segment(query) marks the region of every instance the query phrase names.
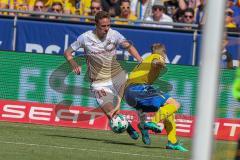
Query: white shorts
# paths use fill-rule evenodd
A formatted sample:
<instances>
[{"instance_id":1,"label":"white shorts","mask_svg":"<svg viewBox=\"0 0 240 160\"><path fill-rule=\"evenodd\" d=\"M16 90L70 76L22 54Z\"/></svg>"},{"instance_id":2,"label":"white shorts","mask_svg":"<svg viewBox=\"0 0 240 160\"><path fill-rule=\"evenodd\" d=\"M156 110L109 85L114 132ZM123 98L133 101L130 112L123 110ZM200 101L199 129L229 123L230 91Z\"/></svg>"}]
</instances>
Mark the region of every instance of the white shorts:
<instances>
[{"instance_id":1,"label":"white shorts","mask_svg":"<svg viewBox=\"0 0 240 160\"><path fill-rule=\"evenodd\" d=\"M100 82L93 82L91 85L91 90L95 96L96 99L99 105L99 106L103 106L105 104L111 102L109 103L115 104L117 96L118 95L122 85L126 85L125 84L127 80L127 76L126 72L123 71L108 81Z\"/></svg>"}]
</instances>

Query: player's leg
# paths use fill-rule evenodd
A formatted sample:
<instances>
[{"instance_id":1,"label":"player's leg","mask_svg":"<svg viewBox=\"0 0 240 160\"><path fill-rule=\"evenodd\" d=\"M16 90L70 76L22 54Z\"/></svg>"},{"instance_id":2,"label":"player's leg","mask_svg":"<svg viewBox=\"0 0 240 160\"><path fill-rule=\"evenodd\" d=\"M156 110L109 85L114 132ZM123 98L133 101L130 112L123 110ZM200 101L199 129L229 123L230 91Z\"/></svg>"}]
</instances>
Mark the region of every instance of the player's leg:
<instances>
[{"instance_id":1,"label":"player's leg","mask_svg":"<svg viewBox=\"0 0 240 160\"><path fill-rule=\"evenodd\" d=\"M114 83L118 83L117 79L124 79L124 76L126 76L123 71L123 74L119 74L111 79L107 81L99 82L93 82L91 85L91 91L93 92L98 104L109 119L111 119L114 115L116 113L115 99L116 96L118 96L118 91L114 85ZM123 80L123 84L124 84L126 80ZM120 75L121 75L121 77L117 77ZM119 86L119 90L120 88L122 86Z\"/></svg>"},{"instance_id":2,"label":"player's leg","mask_svg":"<svg viewBox=\"0 0 240 160\"><path fill-rule=\"evenodd\" d=\"M152 120L153 122L158 123L162 121L163 121L164 125L164 127L166 130L168 138L168 142L166 146L167 149L179 150L184 152L185 151L189 151L186 149L177 141L176 130L175 114L174 113L180 108L180 104L174 99L170 97L171 98L168 98L164 106L159 109L155 114Z\"/></svg>"},{"instance_id":3,"label":"player's leg","mask_svg":"<svg viewBox=\"0 0 240 160\"><path fill-rule=\"evenodd\" d=\"M92 87L92 91L94 94L98 104L103 112L104 112L108 119L111 119L113 115L113 111L115 107L114 108L113 102L114 98L112 90L108 87L107 86L103 86L99 85L98 87L94 86Z\"/></svg>"},{"instance_id":4,"label":"player's leg","mask_svg":"<svg viewBox=\"0 0 240 160\"><path fill-rule=\"evenodd\" d=\"M150 136L149 135L148 131L145 127L146 119L146 113L144 112L140 109L138 110L137 111L140 122L138 125L138 129L140 130L142 137L142 139L143 143L148 145L151 144Z\"/></svg>"},{"instance_id":5,"label":"player's leg","mask_svg":"<svg viewBox=\"0 0 240 160\"><path fill-rule=\"evenodd\" d=\"M120 109L120 106L124 91L126 82L127 80L127 76L126 72L123 71L121 72L116 76L112 78L114 93L117 98L116 107L113 113L113 115L117 113ZM137 132L132 126L130 122L128 120L128 125L127 132L132 139L137 140L139 138L139 134Z\"/></svg>"},{"instance_id":6,"label":"player's leg","mask_svg":"<svg viewBox=\"0 0 240 160\"><path fill-rule=\"evenodd\" d=\"M176 131L176 125L174 117L175 116L173 113L172 115L168 117L168 118L163 121L164 125L164 127L166 130L168 137L168 141L172 143L173 144L175 144L177 142Z\"/></svg>"},{"instance_id":7,"label":"player's leg","mask_svg":"<svg viewBox=\"0 0 240 160\"><path fill-rule=\"evenodd\" d=\"M156 98L159 98L155 95L150 94L150 92L153 93L155 92L154 88L149 85L141 84L135 84L127 87L125 91L125 100L128 104L136 109L138 113L138 115L140 122L138 125L138 127L142 135L142 140L145 144L149 144L151 143L149 135L148 130L151 130L155 132L161 132L161 127L156 124L152 122L146 122L146 112L153 112L157 110L158 110L159 106L158 101Z\"/></svg>"},{"instance_id":8,"label":"player's leg","mask_svg":"<svg viewBox=\"0 0 240 160\"><path fill-rule=\"evenodd\" d=\"M92 91L94 91L95 96L98 103L100 107L105 114L108 118L109 120L114 116L115 108L113 104L114 100L114 94L112 90L107 87L99 86L97 87L92 87ZM129 122L128 125L127 132L131 138L135 140L139 138L139 134L137 132L132 126Z\"/></svg>"},{"instance_id":9,"label":"player's leg","mask_svg":"<svg viewBox=\"0 0 240 160\"><path fill-rule=\"evenodd\" d=\"M166 149L178 150L184 152L188 151L187 149L183 147L181 143L177 140L176 131L176 125L175 118L175 114L170 115L172 116L167 117L164 121L164 126L166 130L168 138L168 142L166 146Z\"/></svg>"},{"instance_id":10,"label":"player's leg","mask_svg":"<svg viewBox=\"0 0 240 160\"><path fill-rule=\"evenodd\" d=\"M159 109L152 118L152 122L158 123L164 120L169 116L170 116L174 113L180 108L180 104L174 99L170 97L170 98L167 99L164 105L165 106L160 107Z\"/></svg>"}]
</instances>

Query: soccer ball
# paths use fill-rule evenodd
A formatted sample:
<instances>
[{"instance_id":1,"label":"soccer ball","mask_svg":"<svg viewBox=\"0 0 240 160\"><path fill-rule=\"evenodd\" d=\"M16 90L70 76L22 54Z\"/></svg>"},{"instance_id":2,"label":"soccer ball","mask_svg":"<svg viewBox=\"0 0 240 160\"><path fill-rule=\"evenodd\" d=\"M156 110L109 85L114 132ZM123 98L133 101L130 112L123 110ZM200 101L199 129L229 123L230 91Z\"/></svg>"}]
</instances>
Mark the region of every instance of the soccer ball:
<instances>
[{"instance_id":1,"label":"soccer ball","mask_svg":"<svg viewBox=\"0 0 240 160\"><path fill-rule=\"evenodd\" d=\"M110 120L110 127L113 132L118 133L124 133L122 132L126 131L127 127L128 127L128 123L127 119L124 115L120 114L116 115Z\"/></svg>"}]
</instances>

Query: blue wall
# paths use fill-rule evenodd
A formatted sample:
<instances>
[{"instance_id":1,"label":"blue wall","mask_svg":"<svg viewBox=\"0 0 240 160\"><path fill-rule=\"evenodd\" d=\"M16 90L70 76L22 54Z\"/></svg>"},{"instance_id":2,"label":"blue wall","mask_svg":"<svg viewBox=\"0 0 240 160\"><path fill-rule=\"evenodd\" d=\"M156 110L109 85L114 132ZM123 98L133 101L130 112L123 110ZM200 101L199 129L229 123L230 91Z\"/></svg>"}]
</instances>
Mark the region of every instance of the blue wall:
<instances>
[{"instance_id":1,"label":"blue wall","mask_svg":"<svg viewBox=\"0 0 240 160\"><path fill-rule=\"evenodd\" d=\"M31 52L53 54L63 54L64 50L82 33L90 29L94 29L93 25L80 23L76 24L54 22L48 21L41 21L22 19L18 19L17 24L17 32L16 51L21 52ZM150 47L152 43L159 42L164 43L167 49L168 61L169 63L176 64L191 65L193 57L193 32L174 31L170 30L158 29L146 29L140 27L130 28L116 27L112 27L117 30L124 35L127 39L131 41L138 50L142 56L146 56L150 51ZM12 41L13 35L13 19L0 18L0 50L11 50ZM233 59L238 59L239 46L237 42L237 37L230 37L231 42L229 48L230 51L233 55ZM119 59L132 60L132 59L126 51L119 49ZM202 35L198 34L196 63L198 64L199 62L200 36ZM75 54L81 54L81 50Z\"/></svg>"}]
</instances>

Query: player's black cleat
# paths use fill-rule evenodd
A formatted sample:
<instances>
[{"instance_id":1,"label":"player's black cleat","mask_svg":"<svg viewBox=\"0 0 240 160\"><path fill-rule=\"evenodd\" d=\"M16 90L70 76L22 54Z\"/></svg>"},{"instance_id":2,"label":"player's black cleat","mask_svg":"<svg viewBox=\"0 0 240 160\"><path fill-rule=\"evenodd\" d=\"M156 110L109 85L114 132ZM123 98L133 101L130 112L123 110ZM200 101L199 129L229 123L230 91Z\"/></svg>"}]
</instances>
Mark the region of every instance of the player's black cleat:
<instances>
[{"instance_id":1,"label":"player's black cleat","mask_svg":"<svg viewBox=\"0 0 240 160\"><path fill-rule=\"evenodd\" d=\"M137 132L132 126L129 122L128 125L127 132L132 139L137 140L139 138L139 134Z\"/></svg>"}]
</instances>

